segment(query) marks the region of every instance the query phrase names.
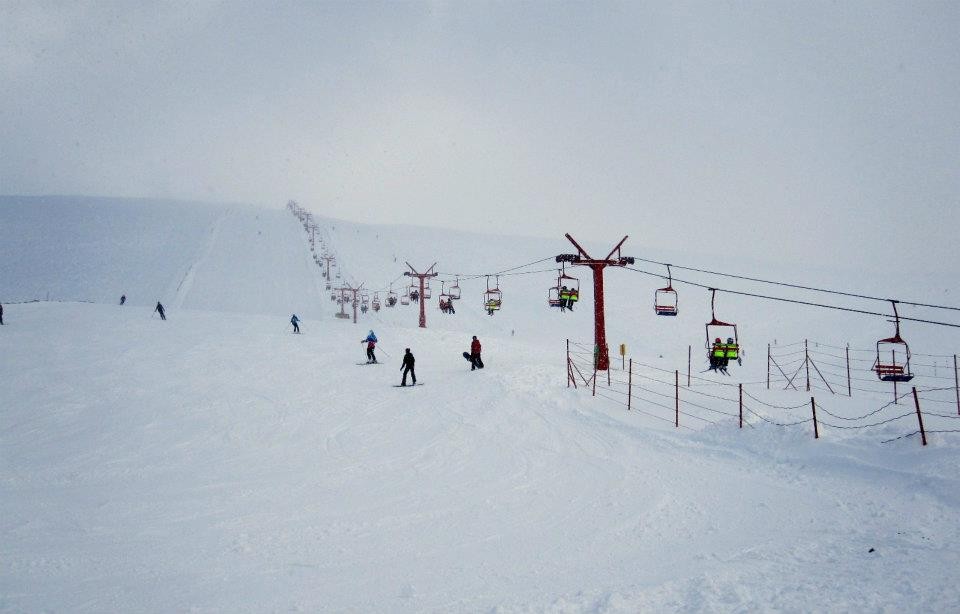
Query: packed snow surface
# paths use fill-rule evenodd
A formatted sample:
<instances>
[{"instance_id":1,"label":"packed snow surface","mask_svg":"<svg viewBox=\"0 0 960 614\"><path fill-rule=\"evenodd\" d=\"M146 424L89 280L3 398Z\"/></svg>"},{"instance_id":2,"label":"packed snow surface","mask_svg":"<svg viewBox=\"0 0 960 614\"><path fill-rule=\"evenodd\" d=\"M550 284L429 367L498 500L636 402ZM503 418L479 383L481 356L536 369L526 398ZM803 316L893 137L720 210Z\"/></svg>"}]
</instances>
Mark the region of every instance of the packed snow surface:
<instances>
[{"instance_id":1,"label":"packed snow surface","mask_svg":"<svg viewBox=\"0 0 960 614\"><path fill-rule=\"evenodd\" d=\"M593 308L587 291L573 314L546 310L547 275L503 277L504 310L490 318L479 306L485 280L466 277L569 250L561 241L530 241L410 228L366 227L322 219L325 242L341 257L343 277L383 289L410 264L465 275L457 316L442 315L431 300L428 329L418 329L414 305L362 316L358 325L338 319L299 222L287 212L237 207L127 208L119 212L57 248L22 239L24 269L5 263L0 298L6 306L0 344L0 609L7 611L143 612L166 611L544 612L729 611L952 611L960 600L955 571L960 563L960 467L956 435L932 434L926 448L914 436L883 442L916 429L907 419L860 432L826 429L816 441L808 424L782 428L752 417L742 430L733 416L706 414L715 424L683 417L683 428L674 428L672 412L641 402L629 413L611 391L566 387L565 338L589 342ZM703 305L661 322L648 303L657 281L613 271L608 277L611 344L625 342L636 361L683 373L689 344L702 371ZM747 382L751 393L772 404L803 405L811 393L764 389L766 343L809 335L862 346L888 329L887 322L777 310L731 299L734 309L769 314L745 330L745 365L724 383ZM893 397L878 386L848 398L815 390L818 399L839 415L861 415ZM474 333L482 339L485 369L472 373L461 355ZM418 387L398 388L404 347L415 353ZM380 365L365 365L361 340L372 327L380 339ZM943 355L955 340L917 329ZM2 219L30 219L31 212L8 205ZM730 397L729 387L705 381L701 390ZM293 312L303 317L301 336L291 334L288 321ZM168 307L166 322L151 312L158 298ZM47 294L63 302L26 302ZM115 303L122 291L131 299L123 308ZM141 240L122 238L137 227Z\"/></svg>"}]
</instances>

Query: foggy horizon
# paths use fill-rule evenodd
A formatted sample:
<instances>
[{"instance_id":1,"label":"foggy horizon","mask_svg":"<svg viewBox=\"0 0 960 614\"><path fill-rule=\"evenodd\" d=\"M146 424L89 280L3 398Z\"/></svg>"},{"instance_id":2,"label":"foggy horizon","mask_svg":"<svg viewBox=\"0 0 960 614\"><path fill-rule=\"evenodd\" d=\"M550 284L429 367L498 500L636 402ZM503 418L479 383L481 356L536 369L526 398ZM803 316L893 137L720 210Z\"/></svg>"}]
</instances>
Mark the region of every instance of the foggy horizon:
<instances>
[{"instance_id":1,"label":"foggy horizon","mask_svg":"<svg viewBox=\"0 0 960 614\"><path fill-rule=\"evenodd\" d=\"M301 3L266 4L60 3L11 2L0 5L0 96L0 195L77 195L251 204L279 208L291 199L320 214L355 222L414 225L523 236L581 236L614 242L626 233L637 250L731 249L751 260L771 258L864 267L879 274L885 266L939 268L960 256L952 232L960 223L960 123L955 103L960 93L960 6L948 3L659 4Z\"/></svg>"}]
</instances>

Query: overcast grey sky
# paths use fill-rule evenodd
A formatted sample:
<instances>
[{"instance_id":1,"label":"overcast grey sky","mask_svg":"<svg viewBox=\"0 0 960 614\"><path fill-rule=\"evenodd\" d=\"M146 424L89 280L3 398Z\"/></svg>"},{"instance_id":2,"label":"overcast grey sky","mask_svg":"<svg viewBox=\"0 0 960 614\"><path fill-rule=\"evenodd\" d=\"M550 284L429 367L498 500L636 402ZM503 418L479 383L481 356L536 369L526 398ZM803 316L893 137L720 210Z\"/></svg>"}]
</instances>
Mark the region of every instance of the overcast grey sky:
<instances>
[{"instance_id":1,"label":"overcast grey sky","mask_svg":"<svg viewBox=\"0 0 960 614\"><path fill-rule=\"evenodd\" d=\"M881 268L884 260L942 268L958 260L956 233L960 223L960 2L653 2L432 2L390 3L224 2L0 2L0 194L71 193L241 201L280 206L292 197L318 212L360 221L413 223L520 234L578 234L602 238L631 233L632 252L656 257L656 247L738 250L751 257L838 259L845 265Z\"/></svg>"}]
</instances>

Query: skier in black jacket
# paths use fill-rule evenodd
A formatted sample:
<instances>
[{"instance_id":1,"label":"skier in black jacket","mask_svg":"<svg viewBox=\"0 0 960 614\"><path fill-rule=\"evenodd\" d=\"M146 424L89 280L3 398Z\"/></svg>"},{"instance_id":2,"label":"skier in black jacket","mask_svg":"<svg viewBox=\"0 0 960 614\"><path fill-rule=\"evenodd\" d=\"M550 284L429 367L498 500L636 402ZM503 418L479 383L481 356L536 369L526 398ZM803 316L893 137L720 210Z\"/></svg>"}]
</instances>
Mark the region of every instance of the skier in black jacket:
<instances>
[{"instance_id":1,"label":"skier in black jacket","mask_svg":"<svg viewBox=\"0 0 960 614\"><path fill-rule=\"evenodd\" d=\"M406 386L406 380L408 372L412 378L412 385L416 385L416 377L414 369L415 363L415 358L410 349L406 347L401 369L403 372L403 376L401 386Z\"/></svg>"},{"instance_id":2,"label":"skier in black jacket","mask_svg":"<svg viewBox=\"0 0 960 614\"><path fill-rule=\"evenodd\" d=\"M164 308L160 302L158 300L155 310L160 316L161 320L166 320Z\"/></svg>"}]
</instances>

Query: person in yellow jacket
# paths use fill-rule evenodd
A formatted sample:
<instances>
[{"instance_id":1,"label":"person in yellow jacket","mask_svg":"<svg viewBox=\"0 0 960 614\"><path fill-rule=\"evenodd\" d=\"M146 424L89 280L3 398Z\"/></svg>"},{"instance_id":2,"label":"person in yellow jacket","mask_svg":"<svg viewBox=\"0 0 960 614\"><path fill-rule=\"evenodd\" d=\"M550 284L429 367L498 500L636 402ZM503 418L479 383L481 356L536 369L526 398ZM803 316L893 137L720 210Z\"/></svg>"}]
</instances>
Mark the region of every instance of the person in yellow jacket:
<instances>
[{"instance_id":1,"label":"person in yellow jacket","mask_svg":"<svg viewBox=\"0 0 960 614\"><path fill-rule=\"evenodd\" d=\"M730 361L736 361L737 363L742 365L742 361L739 355L739 347L733 338L727 338L727 342L725 346L725 360L728 365Z\"/></svg>"},{"instance_id":2,"label":"person in yellow jacket","mask_svg":"<svg viewBox=\"0 0 960 614\"><path fill-rule=\"evenodd\" d=\"M709 356L710 362L710 370L720 370L724 367L723 363L726 353L725 347L720 338L716 338L714 342Z\"/></svg>"},{"instance_id":3,"label":"person in yellow jacket","mask_svg":"<svg viewBox=\"0 0 960 614\"><path fill-rule=\"evenodd\" d=\"M568 309L572 312L574 304L578 299L578 291L575 289L570 289L568 292L567 310Z\"/></svg>"},{"instance_id":4,"label":"person in yellow jacket","mask_svg":"<svg viewBox=\"0 0 960 614\"><path fill-rule=\"evenodd\" d=\"M565 311L567 309L570 298L570 291L565 285L560 288L559 297L560 302L559 304L561 311Z\"/></svg>"}]
</instances>

